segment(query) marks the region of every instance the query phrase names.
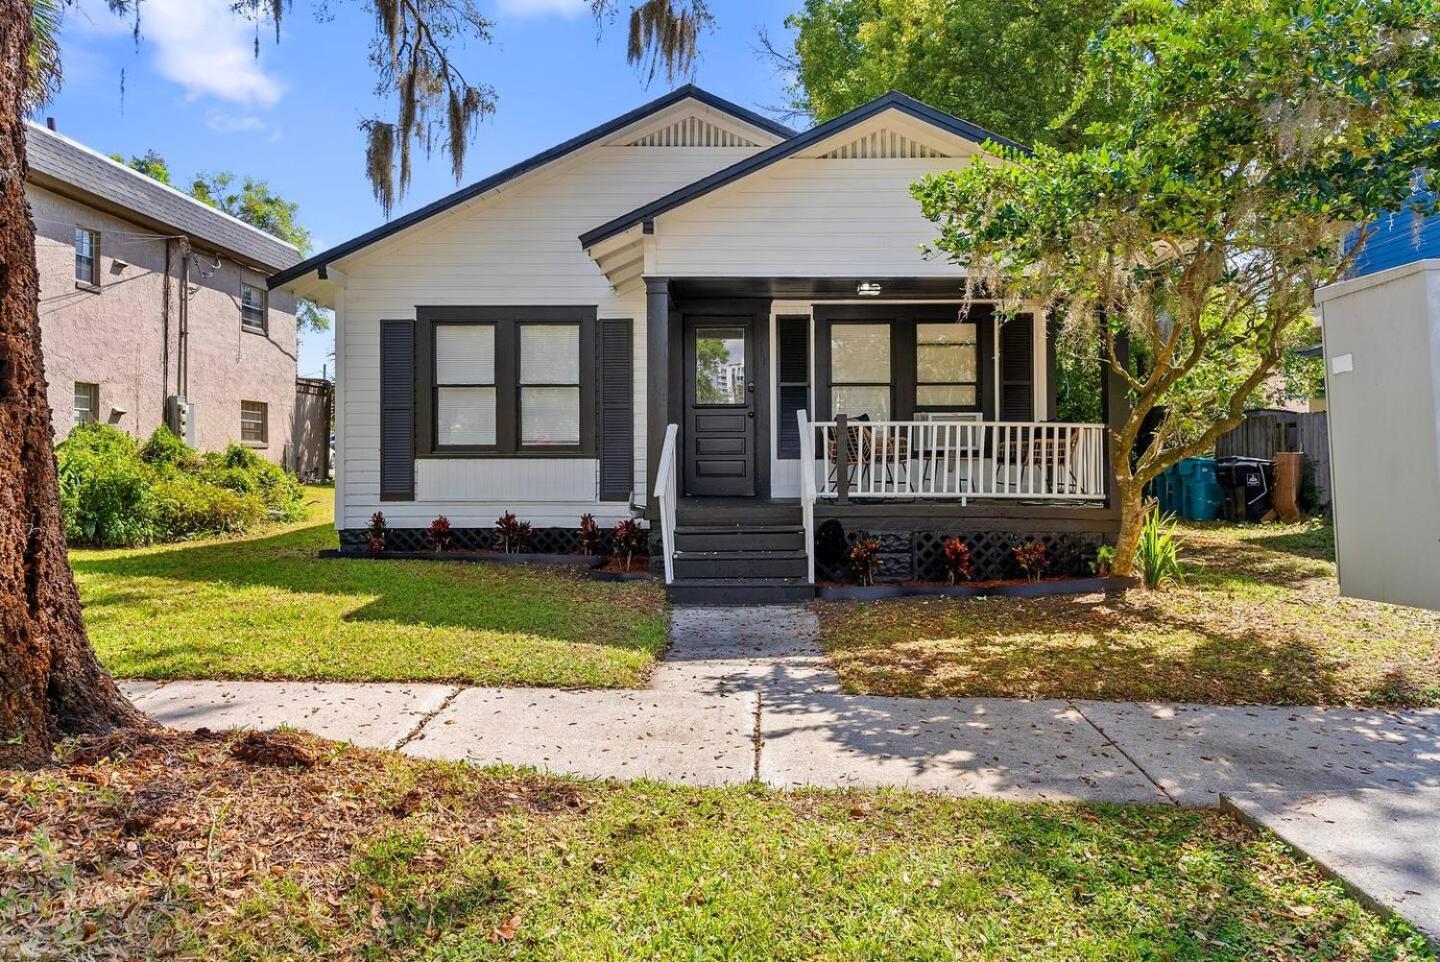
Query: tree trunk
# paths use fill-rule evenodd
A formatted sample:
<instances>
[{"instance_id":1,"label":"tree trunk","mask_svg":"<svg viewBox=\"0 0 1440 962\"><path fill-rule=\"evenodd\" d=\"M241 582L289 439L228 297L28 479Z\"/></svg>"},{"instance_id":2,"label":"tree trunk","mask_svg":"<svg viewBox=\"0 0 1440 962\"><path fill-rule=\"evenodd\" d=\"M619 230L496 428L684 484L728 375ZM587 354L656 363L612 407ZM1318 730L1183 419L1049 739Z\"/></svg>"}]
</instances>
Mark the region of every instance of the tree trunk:
<instances>
[{"instance_id":1,"label":"tree trunk","mask_svg":"<svg viewBox=\"0 0 1440 962\"><path fill-rule=\"evenodd\" d=\"M1135 558L1145 518L1144 483L1131 475L1120 477L1117 471L1116 484L1116 498L1121 510L1120 526L1111 573L1116 576L1127 577L1133 574Z\"/></svg>"},{"instance_id":2,"label":"tree trunk","mask_svg":"<svg viewBox=\"0 0 1440 962\"><path fill-rule=\"evenodd\" d=\"M29 0L0 0L0 75L0 765L34 763L47 759L57 738L71 733L93 733L141 723L144 717L124 697L97 660L86 635L62 529L50 414L41 354L34 230L25 196L25 128L22 112L31 11Z\"/></svg>"}]
</instances>

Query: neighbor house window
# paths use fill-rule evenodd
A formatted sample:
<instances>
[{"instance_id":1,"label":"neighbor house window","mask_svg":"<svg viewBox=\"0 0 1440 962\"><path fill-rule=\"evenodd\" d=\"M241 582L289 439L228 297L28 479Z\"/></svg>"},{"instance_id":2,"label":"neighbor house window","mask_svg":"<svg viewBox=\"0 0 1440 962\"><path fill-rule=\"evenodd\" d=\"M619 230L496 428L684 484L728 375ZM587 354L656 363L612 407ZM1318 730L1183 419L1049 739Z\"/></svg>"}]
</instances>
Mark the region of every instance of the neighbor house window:
<instances>
[{"instance_id":1,"label":"neighbor house window","mask_svg":"<svg viewBox=\"0 0 1440 962\"><path fill-rule=\"evenodd\" d=\"M77 227L74 236L75 266L75 278L78 283L94 286L99 286L99 231Z\"/></svg>"},{"instance_id":2,"label":"neighbor house window","mask_svg":"<svg viewBox=\"0 0 1440 962\"><path fill-rule=\"evenodd\" d=\"M243 444L263 445L268 442L268 406L265 402L247 401L241 400L241 440Z\"/></svg>"},{"instance_id":3,"label":"neighbor house window","mask_svg":"<svg viewBox=\"0 0 1440 962\"><path fill-rule=\"evenodd\" d=\"M91 424L97 422L99 407L99 388L97 384L76 382L74 386L74 422L76 426Z\"/></svg>"},{"instance_id":4,"label":"neighbor house window","mask_svg":"<svg viewBox=\"0 0 1440 962\"><path fill-rule=\"evenodd\" d=\"M495 373L495 326L490 324L442 324L434 328L435 442L438 447L492 447L496 444L497 400Z\"/></svg>"},{"instance_id":5,"label":"neighbor house window","mask_svg":"<svg viewBox=\"0 0 1440 962\"><path fill-rule=\"evenodd\" d=\"M979 402L979 354L977 325L968 323L921 323L916 325L916 405L921 408L938 409L967 409L976 407Z\"/></svg>"},{"instance_id":6,"label":"neighbor house window","mask_svg":"<svg viewBox=\"0 0 1440 962\"><path fill-rule=\"evenodd\" d=\"M889 420L892 407L890 324L864 324L838 323L831 326L831 363L830 380L833 416L843 414L852 419L864 415L873 420Z\"/></svg>"},{"instance_id":7,"label":"neighbor house window","mask_svg":"<svg viewBox=\"0 0 1440 962\"><path fill-rule=\"evenodd\" d=\"M526 447L575 446L580 443L581 406L580 397L580 326L576 324L522 324L519 329L519 382L520 445Z\"/></svg>"},{"instance_id":8,"label":"neighbor house window","mask_svg":"<svg viewBox=\"0 0 1440 962\"><path fill-rule=\"evenodd\" d=\"M240 294L241 320L242 327L250 331L262 332L266 331L267 307L267 293L264 289L242 282Z\"/></svg>"}]
</instances>

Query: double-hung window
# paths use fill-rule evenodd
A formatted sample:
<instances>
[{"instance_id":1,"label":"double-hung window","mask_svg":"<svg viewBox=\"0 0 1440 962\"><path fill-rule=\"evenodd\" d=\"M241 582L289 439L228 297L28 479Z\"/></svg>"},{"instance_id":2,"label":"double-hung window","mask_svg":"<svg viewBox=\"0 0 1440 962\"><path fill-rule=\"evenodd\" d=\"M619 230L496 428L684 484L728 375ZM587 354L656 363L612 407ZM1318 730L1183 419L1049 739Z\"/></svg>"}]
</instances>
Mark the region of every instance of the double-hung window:
<instances>
[{"instance_id":1,"label":"double-hung window","mask_svg":"<svg viewBox=\"0 0 1440 962\"><path fill-rule=\"evenodd\" d=\"M872 420L889 420L893 403L891 357L891 329L888 323L847 323L834 323L830 329L831 348L830 385L833 416L844 414L852 420L865 414Z\"/></svg>"},{"instance_id":2,"label":"double-hung window","mask_svg":"<svg viewBox=\"0 0 1440 962\"><path fill-rule=\"evenodd\" d=\"M584 457L595 455L594 365L595 308L568 306L549 307L439 306L418 308L417 360L422 386L417 395L421 407L416 416L416 450L420 457Z\"/></svg>"},{"instance_id":3,"label":"double-hung window","mask_svg":"<svg viewBox=\"0 0 1440 962\"><path fill-rule=\"evenodd\" d=\"M77 227L74 233L75 279L78 284L94 287L99 287L99 232L92 229Z\"/></svg>"},{"instance_id":4,"label":"double-hung window","mask_svg":"<svg viewBox=\"0 0 1440 962\"><path fill-rule=\"evenodd\" d=\"M434 329L434 373L435 447L440 448L495 448L497 440L496 324L450 324L437 324Z\"/></svg>"},{"instance_id":5,"label":"double-hung window","mask_svg":"<svg viewBox=\"0 0 1440 962\"><path fill-rule=\"evenodd\" d=\"M242 443L247 445L262 446L268 443L268 404L264 402L242 400L240 404L240 434Z\"/></svg>"},{"instance_id":6,"label":"double-hung window","mask_svg":"<svg viewBox=\"0 0 1440 962\"><path fill-rule=\"evenodd\" d=\"M75 382L74 387L74 424L78 426L92 424L97 421L99 410L99 385L92 383Z\"/></svg>"},{"instance_id":7,"label":"double-hung window","mask_svg":"<svg viewBox=\"0 0 1440 962\"><path fill-rule=\"evenodd\" d=\"M977 408L979 404L979 361L978 326L972 323L918 323L916 327L916 408L933 410L960 410Z\"/></svg>"},{"instance_id":8,"label":"double-hung window","mask_svg":"<svg viewBox=\"0 0 1440 962\"><path fill-rule=\"evenodd\" d=\"M241 324L244 329L263 334L267 328L267 292L262 288L242 282L240 292Z\"/></svg>"},{"instance_id":9,"label":"double-hung window","mask_svg":"<svg viewBox=\"0 0 1440 962\"><path fill-rule=\"evenodd\" d=\"M580 369L580 324L520 324L519 329L519 439L521 447L574 447L580 444L581 412Z\"/></svg>"}]
</instances>

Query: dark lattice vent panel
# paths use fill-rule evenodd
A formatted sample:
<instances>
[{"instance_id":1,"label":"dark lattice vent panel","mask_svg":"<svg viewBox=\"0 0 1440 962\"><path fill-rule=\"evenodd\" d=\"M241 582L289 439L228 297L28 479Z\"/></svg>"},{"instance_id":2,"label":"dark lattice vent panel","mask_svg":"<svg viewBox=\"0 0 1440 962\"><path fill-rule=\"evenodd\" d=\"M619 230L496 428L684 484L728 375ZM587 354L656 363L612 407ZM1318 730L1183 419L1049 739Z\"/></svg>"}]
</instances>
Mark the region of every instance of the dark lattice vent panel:
<instances>
[{"instance_id":1,"label":"dark lattice vent panel","mask_svg":"<svg viewBox=\"0 0 1440 962\"><path fill-rule=\"evenodd\" d=\"M580 544L578 529L562 528L539 528L532 531L530 542L524 549L526 553L563 555L578 553ZM386 550L401 552L425 552L433 549L427 528L394 528L386 530ZM499 549L499 534L492 528L454 528L451 533L455 549L470 551ZM340 532L340 543L342 550L363 552L368 550L368 531L364 529L347 529ZM603 543L608 552L613 546L613 530L607 528L603 533ZM647 547L642 549L641 554L648 553L648 532L646 532Z\"/></svg>"},{"instance_id":2,"label":"dark lattice vent panel","mask_svg":"<svg viewBox=\"0 0 1440 962\"><path fill-rule=\"evenodd\" d=\"M1051 562L1046 574L1052 577L1078 577L1092 574L1090 565L1104 539L1098 535L1056 534L1024 534L1000 531L966 533L960 537L970 549L973 575L976 581L1009 580L1024 577L1014 557L1014 549L1026 541L1035 540L1045 545ZM919 530L873 534L881 541L879 581L945 581L947 577L942 544L952 534L941 531ZM827 564L817 559L817 577L825 581L846 582L853 580L848 561L843 559ZM846 532L846 544L851 547L865 531Z\"/></svg>"}]
</instances>

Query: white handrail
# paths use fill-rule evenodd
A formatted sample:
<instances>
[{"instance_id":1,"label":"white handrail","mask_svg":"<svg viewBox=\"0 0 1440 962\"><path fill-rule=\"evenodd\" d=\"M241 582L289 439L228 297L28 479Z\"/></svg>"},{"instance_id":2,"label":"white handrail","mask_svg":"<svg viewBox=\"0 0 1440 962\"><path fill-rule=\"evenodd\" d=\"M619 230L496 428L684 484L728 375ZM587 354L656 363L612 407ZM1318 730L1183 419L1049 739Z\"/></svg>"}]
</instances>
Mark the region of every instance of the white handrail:
<instances>
[{"instance_id":1,"label":"white handrail","mask_svg":"<svg viewBox=\"0 0 1440 962\"><path fill-rule=\"evenodd\" d=\"M814 463L815 459L814 442L814 432L809 422L807 411L802 409L798 413L800 448L801 482L800 489L808 579L812 585L815 581L814 528L814 506L817 496Z\"/></svg>"},{"instance_id":2,"label":"white handrail","mask_svg":"<svg viewBox=\"0 0 1440 962\"><path fill-rule=\"evenodd\" d=\"M675 505L677 493L676 468L676 452L678 432L678 424L668 424L658 464L657 479L654 493L660 518L665 579L667 585L674 582Z\"/></svg>"},{"instance_id":3,"label":"white handrail","mask_svg":"<svg viewBox=\"0 0 1440 962\"><path fill-rule=\"evenodd\" d=\"M831 499L844 495L857 500L915 499L958 500L964 505L970 498L1083 502L1106 498L1105 425L1049 422L989 422L940 418L922 421L847 421L842 450L838 421L801 424L802 438L809 441L808 449L802 445L802 475L817 487L815 498ZM821 452L816 461L817 433Z\"/></svg>"}]
</instances>

